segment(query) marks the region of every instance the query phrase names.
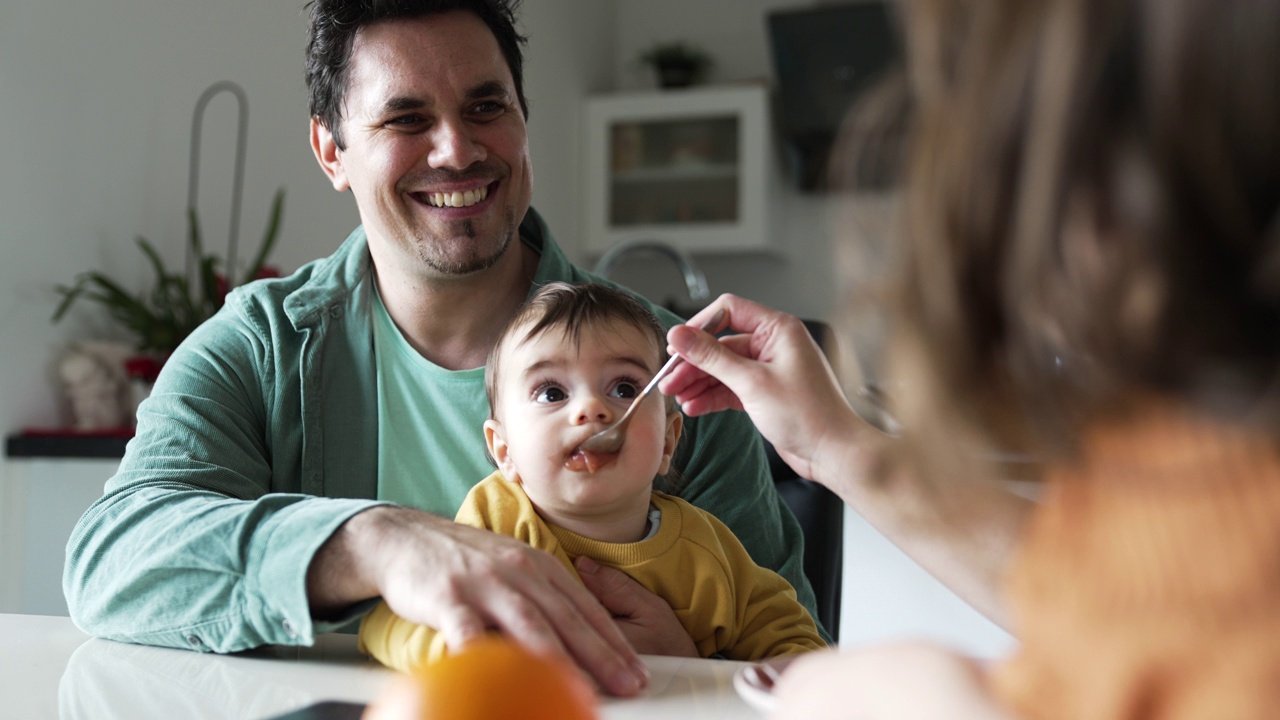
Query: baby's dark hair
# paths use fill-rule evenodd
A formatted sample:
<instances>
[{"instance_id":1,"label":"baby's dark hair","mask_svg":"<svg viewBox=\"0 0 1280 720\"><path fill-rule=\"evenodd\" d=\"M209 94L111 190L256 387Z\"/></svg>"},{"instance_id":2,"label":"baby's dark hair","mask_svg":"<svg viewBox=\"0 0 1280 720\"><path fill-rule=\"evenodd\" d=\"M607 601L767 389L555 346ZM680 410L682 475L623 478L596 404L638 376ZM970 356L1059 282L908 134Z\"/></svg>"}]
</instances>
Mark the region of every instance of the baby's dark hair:
<instances>
[{"instance_id":1,"label":"baby's dark hair","mask_svg":"<svg viewBox=\"0 0 1280 720\"><path fill-rule=\"evenodd\" d=\"M486 364L485 381L491 419L496 416L496 396L500 357L504 348L513 340L519 345L553 330L560 330L575 344L581 344L583 329L600 327L609 322L617 321L647 331L659 351L659 363L665 363L668 357L666 350L666 329L656 315L630 294L610 286L597 283L572 284L564 282L552 282L542 287L521 306L508 322L491 351ZM517 339L511 338L516 329L528 326L523 336ZM674 403L669 401L668 412L675 411Z\"/></svg>"}]
</instances>

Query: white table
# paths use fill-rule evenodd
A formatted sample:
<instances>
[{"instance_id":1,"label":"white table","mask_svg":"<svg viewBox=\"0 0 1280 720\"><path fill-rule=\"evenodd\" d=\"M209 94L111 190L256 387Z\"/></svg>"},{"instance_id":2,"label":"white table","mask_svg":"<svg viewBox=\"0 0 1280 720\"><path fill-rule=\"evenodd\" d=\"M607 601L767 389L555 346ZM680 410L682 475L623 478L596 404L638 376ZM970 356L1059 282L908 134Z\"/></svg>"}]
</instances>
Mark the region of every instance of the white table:
<instances>
[{"instance_id":1,"label":"white table","mask_svg":"<svg viewBox=\"0 0 1280 720\"><path fill-rule=\"evenodd\" d=\"M157 718L232 718L250 720L266 718L324 700L369 702L392 676L391 672L359 655L352 635L323 635L312 648L273 647L228 656L132 645L90 638L64 617L0 614L0 699L5 717L39 720L50 718L103 720ZM651 685L640 699L604 699L601 718L613 720L662 718L668 720L752 719L760 716L733 691L732 675L744 663L644 656L651 673Z\"/></svg>"}]
</instances>

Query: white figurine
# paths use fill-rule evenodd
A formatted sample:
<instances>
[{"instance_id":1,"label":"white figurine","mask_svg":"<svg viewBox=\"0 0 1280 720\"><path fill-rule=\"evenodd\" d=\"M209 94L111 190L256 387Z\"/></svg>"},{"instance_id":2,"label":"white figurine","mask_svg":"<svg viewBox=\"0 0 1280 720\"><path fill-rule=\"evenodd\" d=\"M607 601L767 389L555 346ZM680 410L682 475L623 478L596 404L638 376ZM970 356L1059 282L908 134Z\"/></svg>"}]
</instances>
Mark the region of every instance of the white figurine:
<instances>
[{"instance_id":1,"label":"white figurine","mask_svg":"<svg viewBox=\"0 0 1280 720\"><path fill-rule=\"evenodd\" d=\"M127 427L129 423L122 397L126 389L124 371L118 349L108 343L78 343L72 345L59 362L59 373L66 395L70 402L75 429L86 431Z\"/></svg>"}]
</instances>

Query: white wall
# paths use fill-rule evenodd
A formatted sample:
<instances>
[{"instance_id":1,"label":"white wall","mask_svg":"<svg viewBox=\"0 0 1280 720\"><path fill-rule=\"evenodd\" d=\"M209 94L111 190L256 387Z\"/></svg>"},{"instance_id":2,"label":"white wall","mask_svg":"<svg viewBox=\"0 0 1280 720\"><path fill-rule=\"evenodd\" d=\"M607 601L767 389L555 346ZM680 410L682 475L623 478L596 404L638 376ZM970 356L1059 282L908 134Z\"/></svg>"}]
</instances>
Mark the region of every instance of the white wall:
<instances>
[{"instance_id":1,"label":"white wall","mask_svg":"<svg viewBox=\"0 0 1280 720\"><path fill-rule=\"evenodd\" d=\"M328 249L356 222L353 208L326 186L308 151L301 57L305 30L299 3L239 1L211 3L188 0L66 0L43 3L4 3L0 11L0 136L6 139L4 170L0 175L0 243L6 260L0 264L0 313L8 340L0 348L0 420L7 432L25 425L54 425L62 419L46 369L63 344L73 338L111 335L113 331L87 311L56 327L48 322L58 299L51 288L88 269L100 269L140 289L149 276L133 240L137 234L149 238L172 263L181 262L185 231L189 131L193 106L200 93L214 81L229 79L244 85L249 97L248 147L241 244L255 245L262 231L271 194L278 185L287 188L286 213L276 261L290 268ZM228 94L214 99L206 117L200 204L207 237L221 247L227 237L236 106Z\"/></svg>"}]
</instances>

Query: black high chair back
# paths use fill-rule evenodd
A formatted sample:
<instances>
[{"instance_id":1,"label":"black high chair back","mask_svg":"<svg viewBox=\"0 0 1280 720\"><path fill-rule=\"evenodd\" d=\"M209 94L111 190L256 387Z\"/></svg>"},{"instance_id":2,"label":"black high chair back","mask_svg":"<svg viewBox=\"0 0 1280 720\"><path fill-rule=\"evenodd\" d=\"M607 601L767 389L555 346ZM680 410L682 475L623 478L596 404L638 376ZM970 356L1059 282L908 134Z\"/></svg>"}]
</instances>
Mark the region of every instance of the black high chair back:
<instances>
[{"instance_id":1,"label":"black high chair back","mask_svg":"<svg viewBox=\"0 0 1280 720\"><path fill-rule=\"evenodd\" d=\"M818 619L834 640L838 640L841 603L843 548L843 501L834 493L825 487L800 476L780 458L773 446L766 441L765 446L772 476L779 494L798 519L804 535L804 569L816 595ZM830 349L833 345L832 329L824 323L805 319L804 324L819 346L830 358Z\"/></svg>"}]
</instances>

